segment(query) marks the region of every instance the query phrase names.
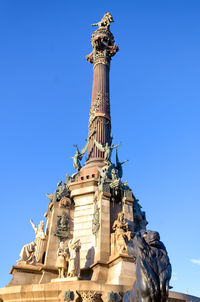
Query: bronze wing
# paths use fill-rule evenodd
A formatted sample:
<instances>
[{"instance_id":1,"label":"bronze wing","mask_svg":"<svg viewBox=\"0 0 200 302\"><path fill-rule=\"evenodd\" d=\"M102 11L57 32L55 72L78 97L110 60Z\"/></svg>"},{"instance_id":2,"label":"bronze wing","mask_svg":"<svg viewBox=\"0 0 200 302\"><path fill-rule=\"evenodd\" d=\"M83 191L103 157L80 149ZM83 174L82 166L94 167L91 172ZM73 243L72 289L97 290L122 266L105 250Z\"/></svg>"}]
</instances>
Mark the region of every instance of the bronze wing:
<instances>
[{"instance_id":1,"label":"bronze wing","mask_svg":"<svg viewBox=\"0 0 200 302\"><path fill-rule=\"evenodd\" d=\"M84 147L81 151L80 156L79 154L79 159L82 160L83 156L85 153L88 147L88 140L86 144Z\"/></svg>"}]
</instances>

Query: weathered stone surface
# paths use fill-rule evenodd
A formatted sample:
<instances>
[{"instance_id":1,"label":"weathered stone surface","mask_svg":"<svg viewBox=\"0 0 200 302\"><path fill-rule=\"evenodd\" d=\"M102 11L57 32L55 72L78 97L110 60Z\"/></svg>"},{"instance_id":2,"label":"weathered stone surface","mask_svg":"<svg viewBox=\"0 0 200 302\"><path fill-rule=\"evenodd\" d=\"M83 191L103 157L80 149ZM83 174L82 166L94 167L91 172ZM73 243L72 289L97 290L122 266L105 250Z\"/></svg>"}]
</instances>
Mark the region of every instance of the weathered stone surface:
<instances>
[{"instance_id":1,"label":"weathered stone surface","mask_svg":"<svg viewBox=\"0 0 200 302\"><path fill-rule=\"evenodd\" d=\"M18 285L9 287L1 288L0 291L0 298L5 302L64 302L64 293L68 290L75 292L75 300L78 298L78 294L76 292L84 291L92 291L97 292L102 294L101 299L102 297L103 302L107 302L108 293L112 291L118 293L124 294L131 286L114 285L104 284L104 282L86 281L82 280L74 281L66 281L62 280L64 281L42 284L22 285L24 286ZM195 297L179 293L173 292L169 292L169 302L189 302L187 301L196 302L200 302L200 298Z\"/></svg>"}]
</instances>

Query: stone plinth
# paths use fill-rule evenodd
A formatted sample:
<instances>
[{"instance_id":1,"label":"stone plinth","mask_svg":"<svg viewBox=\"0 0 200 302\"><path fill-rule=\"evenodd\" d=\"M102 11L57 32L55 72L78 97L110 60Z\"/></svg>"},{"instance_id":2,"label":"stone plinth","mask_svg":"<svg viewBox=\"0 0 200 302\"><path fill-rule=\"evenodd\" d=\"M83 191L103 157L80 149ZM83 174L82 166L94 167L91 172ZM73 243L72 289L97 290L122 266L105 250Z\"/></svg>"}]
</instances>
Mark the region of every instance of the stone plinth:
<instances>
[{"instance_id":1,"label":"stone plinth","mask_svg":"<svg viewBox=\"0 0 200 302\"><path fill-rule=\"evenodd\" d=\"M98 301L108 302L107 297L108 293L112 291L119 295L123 296L127 290L130 290L130 286L116 285L110 285L102 283L91 281L77 280L79 281L65 281L42 284L22 285L6 287L0 289L0 298L5 302L64 302L64 296L65 292L69 290L73 292L75 297L74 301L78 301L77 298L82 298L81 302L95 302L98 300L94 297L99 297L102 299ZM189 301L194 302L200 302L200 298L195 297L174 292L169 292L169 302L187 302Z\"/></svg>"},{"instance_id":2,"label":"stone plinth","mask_svg":"<svg viewBox=\"0 0 200 302\"><path fill-rule=\"evenodd\" d=\"M125 254L121 254L110 258L109 265L109 269L108 273L107 284L120 284L128 286L131 284L133 284L136 279L136 267L134 262L134 258L129 256Z\"/></svg>"},{"instance_id":3,"label":"stone plinth","mask_svg":"<svg viewBox=\"0 0 200 302\"><path fill-rule=\"evenodd\" d=\"M104 282L106 284L120 285L127 286L134 283L135 279L136 279L135 274L136 269L133 257L131 257L125 254L121 254L113 257L106 263L98 262L91 266L92 270L93 270L92 281Z\"/></svg>"},{"instance_id":4,"label":"stone plinth","mask_svg":"<svg viewBox=\"0 0 200 302\"><path fill-rule=\"evenodd\" d=\"M41 278L42 274L42 265L35 266L26 264L26 265L13 265L9 273L13 275L13 277L8 286L18 285L25 284L38 284Z\"/></svg>"},{"instance_id":5,"label":"stone plinth","mask_svg":"<svg viewBox=\"0 0 200 302\"><path fill-rule=\"evenodd\" d=\"M21 285L31 284L46 283L50 281L51 279L56 278L58 274L57 270L54 265L52 267L44 265L38 265L36 266L27 264L25 265L15 265L11 268L10 273L14 276L8 285L8 286Z\"/></svg>"}]
</instances>

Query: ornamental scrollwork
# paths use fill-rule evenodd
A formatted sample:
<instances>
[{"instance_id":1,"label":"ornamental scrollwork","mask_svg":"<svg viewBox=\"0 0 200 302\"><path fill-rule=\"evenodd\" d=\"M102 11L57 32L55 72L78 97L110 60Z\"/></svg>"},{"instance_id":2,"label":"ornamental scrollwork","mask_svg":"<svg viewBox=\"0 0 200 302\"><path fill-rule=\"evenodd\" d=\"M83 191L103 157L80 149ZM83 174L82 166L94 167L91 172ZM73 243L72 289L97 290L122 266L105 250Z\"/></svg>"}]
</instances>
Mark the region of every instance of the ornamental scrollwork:
<instances>
[{"instance_id":1,"label":"ornamental scrollwork","mask_svg":"<svg viewBox=\"0 0 200 302\"><path fill-rule=\"evenodd\" d=\"M95 115L98 111L99 113L100 107L103 101L105 102L106 106L106 111L109 116L110 114L110 104L109 97L108 93L104 94L102 92L98 92L96 97L91 107L89 115L89 127L90 127L95 117Z\"/></svg>"}]
</instances>

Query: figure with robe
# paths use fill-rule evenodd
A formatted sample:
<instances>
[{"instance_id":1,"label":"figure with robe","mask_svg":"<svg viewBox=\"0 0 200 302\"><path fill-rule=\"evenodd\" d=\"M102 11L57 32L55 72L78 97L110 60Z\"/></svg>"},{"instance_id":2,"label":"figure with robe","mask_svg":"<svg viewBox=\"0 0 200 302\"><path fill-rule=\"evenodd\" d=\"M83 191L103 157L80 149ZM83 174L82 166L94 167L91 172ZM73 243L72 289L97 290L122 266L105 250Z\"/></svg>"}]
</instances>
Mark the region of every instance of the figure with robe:
<instances>
[{"instance_id":1,"label":"figure with robe","mask_svg":"<svg viewBox=\"0 0 200 302\"><path fill-rule=\"evenodd\" d=\"M36 262L35 255L34 255L36 243L34 242L30 242L32 243L29 243L23 246L23 247L20 253L20 258L17 262L18 264L22 264L24 262L27 264L33 264L33 266Z\"/></svg>"},{"instance_id":2,"label":"figure with robe","mask_svg":"<svg viewBox=\"0 0 200 302\"><path fill-rule=\"evenodd\" d=\"M59 275L58 278L65 278L66 276L68 261L68 256L67 249L64 248L64 243L61 241L59 245L59 247L57 253L56 267L57 267Z\"/></svg>"},{"instance_id":3,"label":"figure with robe","mask_svg":"<svg viewBox=\"0 0 200 302\"><path fill-rule=\"evenodd\" d=\"M79 277L80 273L80 250L81 246L80 239L74 239L76 238L72 239L71 239L68 244L70 259L69 258L68 276L71 277Z\"/></svg>"},{"instance_id":4,"label":"figure with robe","mask_svg":"<svg viewBox=\"0 0 200 302\"><path fill-rule=\"evenodd\" d=\"M35 240L36 247L35 248L35 255L36 261L37 263L41 263L43 259L43 257L46 247L46 236L44 230L44 221L40 221L40 223L37 228L31 219L30 222L34 230L36 235Z\"/></svg>"}]
</instances>

